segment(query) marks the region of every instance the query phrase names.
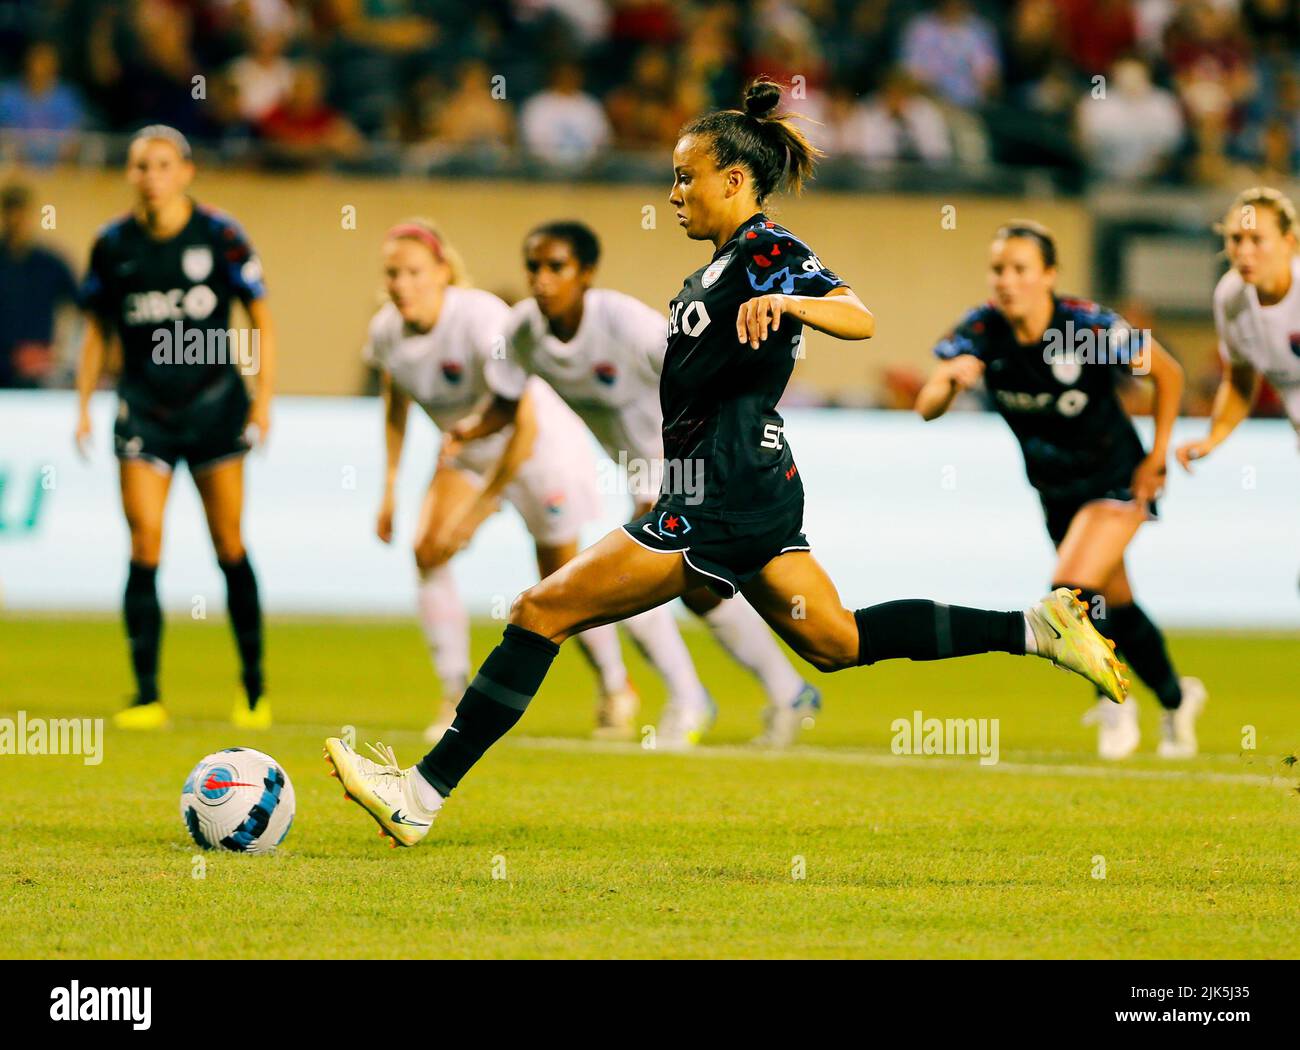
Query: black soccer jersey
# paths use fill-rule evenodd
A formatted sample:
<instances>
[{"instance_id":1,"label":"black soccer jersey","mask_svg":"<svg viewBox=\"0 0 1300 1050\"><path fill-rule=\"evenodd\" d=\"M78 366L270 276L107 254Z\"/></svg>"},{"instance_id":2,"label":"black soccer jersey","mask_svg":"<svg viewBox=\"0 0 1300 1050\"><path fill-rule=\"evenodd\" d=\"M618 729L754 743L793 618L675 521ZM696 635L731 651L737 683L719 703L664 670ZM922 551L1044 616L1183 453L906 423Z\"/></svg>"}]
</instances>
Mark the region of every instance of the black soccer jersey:
<instances>
[{"instance_id":1,"label":"black soccer jersey","mask_svg":"<svg viewBox=\"0 0 1300 1050\"><path fill-rule=\"evenodd\" d=\"M824 266L806 245L761 213L745 221L705 266L689 276L670 305L668 337L660 384L665 464L660 504L705 518L736 522L757 522L802 496L802 487L776 406L792 373L802 338L803 324L787 313L756 351L738 340L735 325L740 306L750 298L777 293L820 297L844 283ZM682 478L693 479L694 485L675 484Z\"/></svg>"},{"instance_id":2,"label":"black soccer jersey","mask_svg":"<svg viewBox=\"0 0 1300 1050\"><path fill-rule=\"evenodd\" d=\"M1005 418L1020 443L1029 481L1046 501L1081 501L1127 485L1145 453L1135 429L1117 397L1117 383L1129 369L1129 360L1142 346L1142 334L1109 309L1084 299L1054 298L1054 313L1042 340L1032 345L1019 345L1006 318L990 303L973 309L935 346L935 355L945 360L969 353L985 363L984 382L996 410Z\"/></svg>"},{"instance_id":3,"label":"black soccer jersey","mask_svg":"<svg viewBox=\"0 0 1300 1050\"><path fill-rule=\"evenodd\" d=\"M135 409L165 416L178 412L215 385L238 381L237 352L229 331L231 307L235 298L246 304L265 295L260 264L241 228L228 216L195 204L189 223L176 235L163 241L152 239L132 214L105 225L95 241L80 297L83 307L99 316L107 332L118 332L124 353L118 393ZM244 346L252 345L246 334Z\"/></svg>"}]
</instances>

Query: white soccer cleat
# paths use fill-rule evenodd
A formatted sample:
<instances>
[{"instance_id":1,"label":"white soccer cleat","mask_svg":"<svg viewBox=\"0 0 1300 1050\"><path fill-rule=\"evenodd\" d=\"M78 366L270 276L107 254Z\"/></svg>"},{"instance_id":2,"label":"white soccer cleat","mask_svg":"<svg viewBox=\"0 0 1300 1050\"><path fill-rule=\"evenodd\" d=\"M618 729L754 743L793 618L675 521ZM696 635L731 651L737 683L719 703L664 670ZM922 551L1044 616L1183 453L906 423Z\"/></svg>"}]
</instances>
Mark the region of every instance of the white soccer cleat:
<instances>
[{"instance_id":1,"label":"white soccer cleat","mask_svg":"<svg viewBox=\"0 0 1300 1050\"><path fill-rule=\"evenodd\" d=\"M821 693L815 687L805 682L792 704L769 703L764 712L765 731L751 741L754 746L772 749L786 749L795 743L801 730L811 729L821 708Z\"/></svg>"},{"instance_id":2,"label":"white soccer cleat","mask_svg":"<svg viewBox=\"0 0 1300 1050\"><path fill-rule=\"evenodd\" d=\"M1114 653L1114 643L1102 636L1091 622L1086 605L1078 599L1075 592L1067 588L1058 588L1025 612L1026 619L1034 635L1039 656L1049 659L1057 666L1075 672L1088 680L1103 694L1116 703L1123 704L1129 685L1124 675L1127 669Z\"/></svg>"},{"instance_id":3,"label":"white soccer cleat","mask_svg":"<svg viewBox=\"0 0 1300 1050\"><path fill-rule=\"evenodd\" d=\"M381 837L389 838L391 846L414 846L425 837L442 803L442 798L432 810L422 803L410 779L419 775L414 767L399 768L392 747L367 745L383 761L377 762L358 754L339 738L331 737L325 741L324 755L332 767L331 775L337 777L344 786L344 797L359 804L379 824Z\"/></svg>"},{"instance_id":4,"label":"white soccer cleat","mask_svg":"<svg viewBox=\"0 0 1300 1050\"><path fill-rule=\"evenodd\" d=\"M445 699L441 703L440 713L437 719L424 730L423 736L426 743L432 745L438 743L453 723L456 716L459 699L454 701Z\"/></svg>"},{"instance_id":5,"label":"white soccer cleat","mask_svg":"<svg viewBox=\"0 0 1300 1050\"><path fill-rule=\"evenodd\" d=\"M1157 750L1159 757L1170 759L1186 759L1196 757L1198 750L1196 723L1203 710L1208 698L1207 690L1201 680L1193 677L1182 677L1180 681L1182 700L1179 707L1171 711L1165 711L1162 716L1161 737Z\"/></svg>"},{"instance_id":6,"label":"white soccer cleat","mask_svg":"<svg viewBox=\"0 0 1300 1050\"><path fill-rule=\"evenodd\" d=\"M608 694L602 693L599 700L595 727L592 734L594 738L608 740L630 740L635 738L637 734L636 720L641 704L639 693L629 680L622 689Z\"/></svg>"},{"instance_id":7,"label":"white soccer cleat","mask_svg":"<svg viewBox=\"0 0 1300 1050\"><path fill-rule=\"evenodd\" d=\"M1136 751L1140 743L1140 732L1137 706L1134 702L1117 705L1102 697L1084 717L1085 724L1095 723L1098 728L1098 756L1104 760L1116 761L1128 758Z\"/></svg>"},{"instance_id":8,"label":"white soccer cleat","mask_svg":"<svg viewBox=\"0 0 1300 1050\"><path fill-rule=\"evenodd\" d=\"M661 714L655 737L655 749L665 751L683 751L697 745L705 732L713 725L716 718L716 706L706 694L706 703L702 705L669 704Z\"/></svg>"}]
</instances>

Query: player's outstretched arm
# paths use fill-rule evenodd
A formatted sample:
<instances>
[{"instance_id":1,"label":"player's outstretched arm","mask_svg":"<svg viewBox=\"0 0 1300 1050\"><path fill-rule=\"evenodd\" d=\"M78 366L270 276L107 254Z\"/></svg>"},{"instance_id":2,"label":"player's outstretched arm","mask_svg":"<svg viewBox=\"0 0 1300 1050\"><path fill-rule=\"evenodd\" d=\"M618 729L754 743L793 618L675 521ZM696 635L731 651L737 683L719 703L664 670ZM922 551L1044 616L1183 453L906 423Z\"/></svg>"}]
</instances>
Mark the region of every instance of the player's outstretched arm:
<instances>
[{"instance_id":1,"label":"player's outstretched arm","mask_svg":"<svg viewBox=\"0 0 1300 1050\"><path fill-rule=\"evenodd\" d=\"M875 329L874 316L851 289L839 286L822 297L779 294L759 296L743 303L738 311L736 325L738 341L756 349L767 339L768 333L778 331L782 316L790 315L812 328L841 339L858 340L873 337Z\"/></svg>"},{"instance_id":2,"label":"player's outstretched arm","mask_svg":"<svg viewBox=\"0 0 1300 1050\"><path fill-rule=\"evenodd\" d=\"M384 406L384 422L386 457L385 478L380 510L376 521L376 533L383 543L390 543L393 536L393 519L395 511L395 487L403 446L410 400L409 396L394 386L390 374L384 370L381 374L381 394Z\"/></svg>"},{"instance_id":3,"label":"player's outstretched arm","mask_svg":"<svg viewBox=\"0 0 1300 1050\"><path fill-rule=\"evenodd\" d=\"M1165 479L1170 437L1177 417L1184 386L1184 372L1177 360L1155 341L1151 339L1134 360L1135 371L1147 372L1155 387L1154 409L1155 434L1151 450L1135 472L1132 485L1135 498L1142 502L1155 499Z\"/></svg>"},{"instance_id":4,"label":"player's outstretched arm","mask_svg":"<svg viewBox=\"0 0 1300 1050\"><path fill-rule=\"evenodd\" d=\"M89 401L98 383L102 371L105 339L102 324L98 317L92 313L87 313L84 336L79 357L76 379L79 406L77 426L75 432L75 442L80 453L85 457L91 430L91 423L89 413Z\"/></svg>"},{"instance_id":5,"label":"player's outstretched arm","mask_svg":"<svg viewBox=\"0 0 1300 1050\"><path fill-rule=\"evenodd\" d=\"M1250 413L1260 388L1261 376L1247 363L1234 363L1227 366L1217 391L1212 408L1210 432L1205 438L1182 445L1176 451L1176 457L1185 470L1191 472L1191 462L1205 457L1227 438Z\"/></svg>"},{"instance_id":6,"label":"player's outstretched arm","mask_svg":"<svg viewBox=\"0 0 1300 1050\"><path fill-rule=\"evenodd\" d=\"M958 394L963 390L973 387L983 377L984 363L970 354L962 354L940 364L919 392L914 407L924 420L930 421L945 414Z\"/></svg>"},{"instance_id":7,"label":"player's outstretched arm","mask_svg":"<svg viewBox=\"0 0 1300 1050\"><path fill-rule=\"evenodd\" d=\"M256 388L249 414L249 423L256 431L257 442L262 445L267 441L270 427L270 410L276 375L277 355L276 334L269 306L264 297L248 301L247 310L253 329L257 332L258 360L255 364L256 372Z\"/></svg>"}]
</instances>

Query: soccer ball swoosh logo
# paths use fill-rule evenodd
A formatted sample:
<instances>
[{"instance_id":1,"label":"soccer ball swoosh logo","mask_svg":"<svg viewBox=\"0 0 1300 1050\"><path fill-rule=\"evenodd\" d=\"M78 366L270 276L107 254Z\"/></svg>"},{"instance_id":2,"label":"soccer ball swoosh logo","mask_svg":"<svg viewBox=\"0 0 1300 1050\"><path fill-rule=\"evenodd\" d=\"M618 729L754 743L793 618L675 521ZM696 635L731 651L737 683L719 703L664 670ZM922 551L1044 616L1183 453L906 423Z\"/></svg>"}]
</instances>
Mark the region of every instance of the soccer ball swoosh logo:
<instances>
[{"instance_id":1,"label":"soccer ball swoosh logo","mask_svg":"<svg viewBox=\"0 0 1300 1050\"><path fill-rule=\"evenodd\" d=\"M249 783L218 779L214 774L209 774L202 786L202 790L208 791L212 791L240 786L256 787L257 785Z\"/></svg>"}]
</instances>

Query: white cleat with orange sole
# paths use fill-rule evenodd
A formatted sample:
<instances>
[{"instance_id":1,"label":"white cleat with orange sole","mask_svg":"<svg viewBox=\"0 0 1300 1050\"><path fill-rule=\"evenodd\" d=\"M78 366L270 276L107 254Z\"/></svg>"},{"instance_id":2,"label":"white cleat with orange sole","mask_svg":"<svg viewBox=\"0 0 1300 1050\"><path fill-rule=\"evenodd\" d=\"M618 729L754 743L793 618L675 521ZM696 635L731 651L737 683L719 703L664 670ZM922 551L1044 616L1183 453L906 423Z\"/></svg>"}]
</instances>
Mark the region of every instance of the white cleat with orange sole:
<instances>
[{"instance_id":1,"label":"white cleat with orange sole","mask_svg":"<svg viewBox=\"0 0 1300 1050\"><path fill-rule=\"evenodd\" d=\"M1126 667L1114 653L1114 643L1102 636L1091 622L1086 605L1069 588L1058 588L1024 613L1034 636L1039 656L1051 660L1056 666L1072 671L1090 681L1105 696L1116 703L1124 703L1130 683L1125 677Z\"/></svg>"},{"instance_id":2,"label":"white cleat with orange sole","mask_svg":"<svg viewBox=\"0 0 1300 1050\"><path fill-rule=\"evenodd\" d=\"M1169 759L1187 759L1195 757L1198 752L1196 725L1208 698L1207 690L1201 680L1189 676L1181 677L1182 700L1179 707L1171 711L1165 711L1162 716L1162 737L1156 750L1159 757Z\"/></svg>"},{"instance_id":3,"label":"white cleat with orange sole","mask_svg":"<svg viewBox=\"0 0 1300 1050\"><path fill-rule=\"evenodd\" d=\"M341 739L332 737L325 741L324 756L331 766L331 775L337 777L343 785L345 798L358 804L379 824L381 837L388 838L392 847L416 845L426 836L442 803L439 796L438 805L430 809L421 801L410 778L420 775L414 767L399 768L392 747L368 745L381 761L377 762L358 754Z\"/></svg>"}]
</instances>

